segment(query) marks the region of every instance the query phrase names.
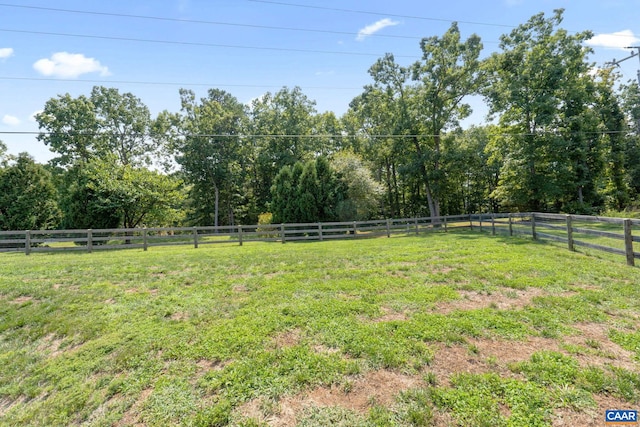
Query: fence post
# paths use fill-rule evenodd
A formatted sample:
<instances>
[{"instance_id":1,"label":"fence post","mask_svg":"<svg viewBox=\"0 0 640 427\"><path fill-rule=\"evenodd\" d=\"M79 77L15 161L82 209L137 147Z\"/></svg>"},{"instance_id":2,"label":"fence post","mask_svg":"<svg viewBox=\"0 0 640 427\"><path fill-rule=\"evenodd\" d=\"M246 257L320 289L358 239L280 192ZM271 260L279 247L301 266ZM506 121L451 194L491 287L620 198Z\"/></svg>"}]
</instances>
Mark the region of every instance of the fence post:
<instances>
[{"instance_id":1,"label":"fence post","mask_svg":"<svg viewBox=\"0 0 640 427\"><path fill-rule=\"evenodd\" d=\"M357 224L355 220L353 223L353 237L356 238L357 230Z\"/></svg>"},{"instance_id":2,"label":"fence post","mask_svg":"<svg viewBox=\"0 0 640 427\"><path fill-rule=\"evenodd\" d=\"M535 213L531 213L531 218L532 236L533 240L537 240L536 228L535 217Z\"/></svg>"},{"instance_id":3,"label":"fence post","mask_svg":"<svg viewBox=\"0 0 640 427\"><path fill-rule=\"evenodd\" d=\"M319 241L323 241L323 236L322 223L318 223L318 231Z\"/></svg>"},{"instance_id":4,"label":"fence post","mask_svg":"<svg viewBox=\"0 0 640 427\"><path fill-rule=\"evenodd\" d=\"M194 248L197 249L199 244L198 239L198 232L197 227L193 227L193 232ZM217 233L217 229L216 228L215 233Z\"/></svg>"},{"instance_id":5,"label":"fence post","mask_svg":"<svg viewBox=\"0 0 640 427\"><path fill-rule=\"evenodd\" d=\"M31 231L29 230L28 229L25 233L25 255L30 255L31 251Z\"/></svg>"},{"instance_id":6,"label":"fence post","mask_svg":"<svg viewBox=\"0 0 640 427\"><path fill-rule=\"evenodd\" d=\"M481 213L479 216L479 230L480 232L484 231L482 230L483 226L482 222L483 216Z\"/></svg>"},{"instance_id":7,"label":"fence post","mask_svg":"<svg viewBox=\"0 0 640 427\"><path fill-rule=\"evenodd\" d=\"M281 225L281 239L283 245L286 241L285 229L285 225L283 222Z\"/></svg>"},{"instance_id":8,"label":"fence post","mask_svg":"<svg viewBox=\"0 0 640 427\"><path fill-rule=\"evenodd\" d=\"M444 216L444 227L446 233L447 231L447 216Z\"/></svg>"},{"instance_id":9,"label":"fence post","mask_svg":"<svg viewBox=\"0 0 640 427\"><path fill-rule=\"evenodd\" d=\"M416 235L419 235L419 230L418 219L416 216L414 219L415 231Z\"/></svg>"},{"instance_id":10,"label":"fence post","mask_svg":"<svg viewBox=\"0 0 640 427\"><path fill-rule=\"evenodd\" d=\"M512 215L510 212L508 215L508 216L509 235L512 236L513 236L513 228Z\"/></svg>"},{"instance_id":11,"label":"fence post","mask_svg":"<svg viewBox=\"0 0 640 427\"><path fill-rule=\"evenodd\" d=\"M238 225L238 232L239 246L243 246L243 238L242 229L242 225Z\"/></svg>"},{"instance_id":12,"label":"fence post","mask_svg":"<svg viewBox=\"0 0 640 427\"><path fill-rule=\"evenodd\" d=\"M143 229L143 250L146 251L147 251L148 247L148 238L147 229L145 226Z\"/></svg>"},{"instance_id":13,"label":"fence post","mask_svg":"<svg viewBox=\"0 0 640 427\"><path fill-rule=\"evenodd\" d=\"M571 215L566 215L567 238L568 248L571 251L575 251L572 227L572 219Z\"/></svg>"},{"instance_id":14,"label":"fence post","mask_svg":"<svg viewBox=\"0 0 640 427\"><path fill-rule=\"evenodd\" d=\"M391 234L390 231L390 219L386 219L386 228L387 236L389 239Z\"/></svg>"},{"instance_id":15,"label":"fence post","mask_svg":"<svg viewBox=\"0 0 640 427\"><path fill-rule=\"evenodd\" d=\"M87 247L88 253L92 253L93 242L92 235L92 229L88 229L87 232Z\"/></svg>"},{"instance_id":16,"label":"fence post","mask_svg":"<svg viewBox=\"0 0 640 427\"><path fill-rule=\"evenodd\" d=\"M494 235L494 237L496 233L495 222L495 214L492 213L491 215L491 219L492 235Z\"/></svg>"},{"instance_id":17,"label":"fence post","mask_svg":"<svg viewBox=\"0 0 640 427\"><path fill-rule=\"evenodd\" d=\"M471 214L469 215L470 229L473 230L473 219Z\"/></svg>"},{"instance_id":18,"label":"fence post","mask_svg":"<svg viewBox=\"0 0 640 427\"><path fill-rule=\"evenodd\" d=\"M634 257L633 243L632 230L632 223L631 219L625 219L624 222L625 249L627 261L627 265L631 266L635 266Z\"/></svg>"}]
</instances>

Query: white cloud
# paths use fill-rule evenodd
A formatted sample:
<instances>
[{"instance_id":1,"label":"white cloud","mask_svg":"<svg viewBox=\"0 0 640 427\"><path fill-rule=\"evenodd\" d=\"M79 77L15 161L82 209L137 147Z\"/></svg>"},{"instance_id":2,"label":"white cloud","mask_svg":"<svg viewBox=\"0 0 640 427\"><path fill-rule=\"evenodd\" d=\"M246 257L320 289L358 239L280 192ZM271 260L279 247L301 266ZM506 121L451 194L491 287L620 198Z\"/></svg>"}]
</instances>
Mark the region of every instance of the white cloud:
<instances>
[{"instance_id":1,"label":"white cloud","mask_svg":"<svg viewBox=\"0 0 640 427\"><path fill-rule=\"evenodd\" d=\"M2 123L9 126L16 126L20 124L21 122L17 117L9 115L4 115L4 117L2 119Z\"/></svg>"},{"instance_id":2,"label":"white cloud","mask_svg":"<svg viewBox=\"0 0 640 427\"><path fill-rule=\"evenodd\" d=\"M392 20L388 18L384 18L359 30L356 39L358 41L363 41L367 37L374 34L379 31L387 27L392 26L398 25L400 22Z\"/></svg>"},{"instance_id":3,"label":"white cloud","mask_svg":"<svg viewBox=\"0 0 640 427\"><path fill-rule=\"evenodd\" d=\"M608 34L598 34L586 42L588 45L596 47L602 47L612 49L624 49L640 42L640 38L636 37L631 30L625 30Z\"/></svg>"},{"instance_id":4,"label":"white cloud","mask_svg":"<svg viewBox=\"0 0 640 427\"><path fill-rule=\"evenodd\" d=\"M10 57L13 56L14 52L14 49L12 48L0 48L0 59L5 59Z\"/></svg>"},{"instance_id":5,"label":"white cloud","mask_svg":"<svg viewBox=\"0 0 640 427\"><path fill-rule=\"evenodd\" d=\"M99 72L101 76L110 75L108 68L104 66L97 60L93 58L88 58L81 54L74 54L66 52L57 52L52 55L50 59L45 58L37 61L33 64L33 68L44 76L52 76L62 78L76 78L83 74Z\"/></svg>"}]
</instances>

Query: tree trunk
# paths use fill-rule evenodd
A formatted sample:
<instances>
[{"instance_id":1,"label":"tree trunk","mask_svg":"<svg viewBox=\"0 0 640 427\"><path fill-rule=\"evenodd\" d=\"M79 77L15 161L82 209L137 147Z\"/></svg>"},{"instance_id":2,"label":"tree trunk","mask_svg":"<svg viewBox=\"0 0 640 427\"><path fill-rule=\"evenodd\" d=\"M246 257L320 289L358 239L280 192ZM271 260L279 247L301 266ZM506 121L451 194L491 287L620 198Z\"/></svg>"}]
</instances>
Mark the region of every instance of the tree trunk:
<instances>
[{"instance_id":1,"label":"tree trunk","mask_svg":"<svg viewBox=\"0 0 640 427\"><path fill-rule=\"evenodd\" d=\"M216 227L218 227L219 209L219 191L218 186L214 183L215 196L215 200L214 225Z\"/></svg>"}]
</instances>

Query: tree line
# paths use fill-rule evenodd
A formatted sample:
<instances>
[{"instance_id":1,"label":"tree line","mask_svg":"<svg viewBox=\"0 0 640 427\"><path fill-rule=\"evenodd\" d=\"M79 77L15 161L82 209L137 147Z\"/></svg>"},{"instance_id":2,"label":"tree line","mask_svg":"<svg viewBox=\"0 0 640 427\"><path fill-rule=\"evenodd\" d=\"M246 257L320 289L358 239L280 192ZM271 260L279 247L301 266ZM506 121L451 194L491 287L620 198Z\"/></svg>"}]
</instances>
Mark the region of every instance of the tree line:
<instances>
[{"instance_id":1,"label":"tree line","mask_svg":"<svg viewBox=\"0 0 640 427\"><path fill-rule=\"evenodd\" d=\"M74 97L67 94L50 99L36 118L41 132L38 137L57 156L45 165L38 164L26 153L10 157L0 142L0 229L140 227L145 226L253 224L269 216L275 222L307 222L508 211L539 211L585 213L636 208L640 199L640 93L637 82L622 83L614 70L598 69L588 60L591 32L571 33L561 28L562 9L549 16L538 14L500 38L499 51L481 60L482 40L475 33L463 41L456 22L442 35L420 40L421 59L410 65L399 64L391 53L379 59L368 69L371 79L341 118L330 112L318 113L313 102L297 87L266 94L246 105L225 90L211 89L200 99L192 90L180 89L181 111L163 111L154 118L139 97L112 88L95 86L89 95ZM491 114L485 125L462 129L459 123L472 113L467 99L472 96L483 97Z\"/></svg>"}]
</instances>

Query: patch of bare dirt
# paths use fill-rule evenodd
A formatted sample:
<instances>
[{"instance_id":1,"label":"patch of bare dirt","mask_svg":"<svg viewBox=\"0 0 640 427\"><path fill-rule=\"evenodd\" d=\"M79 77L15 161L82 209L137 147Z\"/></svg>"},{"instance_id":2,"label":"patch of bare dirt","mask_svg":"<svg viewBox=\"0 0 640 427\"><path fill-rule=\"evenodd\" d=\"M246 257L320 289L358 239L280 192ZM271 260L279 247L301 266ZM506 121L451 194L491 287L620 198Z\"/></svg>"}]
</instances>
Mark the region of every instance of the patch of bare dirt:
<instances>
[{"instance_id":1,"label":"patch of bare dirt","mask_svg":"<svg viewBox=\"0 0 640 427\"><path fill-rule=\"evenodd\" d=\"M249 288L247 286L243 285L234 285L231 289L235 292L241 293L250 291L249 290Z\"/></svg>"},{"instance_id":2,"label":"patch of bare dirt","mask_svg":"<svg viewBox=\"0 0 640 427\"><path fill-rule=\"evenodd\" d=\"M289 330L279 334L273 338L273 343L276 348L285 348L292 347L300 343L302 336L302 331L298 328L294 328L296 329Z\"/></svg>"},{"instance_id":3,"label":"patch of bare dirt","mask_svg":"<svg viewBox=\"0 0 640 427\"><path fill-rule=\"evenodd\" d=\"M60 349L63 339L61 338L56 338L56 334L51 333L40 339L40 344L35 348L40 352L44 352L48 353L50 357L55 357L62 353Z\"/></svg>"},{"instance_id":4,"label":"patch of bare dirt","mask_svg":"<svg viewBox=\"0 0 640 427\"><path fill-rule=\"evenodd\" d=\"M635 409L637 408L621 399L606 395L597 394L593 396L598 408L584 410L586 411L577 412L569 408L560 408L555 410L552 419L552 427L601 427L604 423L604 414L607 409Z\"/></svg>"},{"instance_id":5,"label":"patch of bare dirt","mask_svg":"<svg viewBox=\"0 0 640 427\"><path fill-rule=\"evenodd\" d=\"M139 427L145 425L139 419L140 411L143 405L152 392L152 389L144 389L136 401L125 413L118 423L115 423L116 427L133 426Z\"/></svg>"},{"instance_id":6,"label":"patch of bare dirt","mask_svg":"<svg viewBox=\"0 0 640 427\"><path fill-rule=\"evenodd\" d=\"M231 362L229 361L223 361L202 359L196 363L198 370L202 374L211 371L220 371Z\"/></svg>"},{"instance_id":7,"label":"patch of bare dirt","mask_svg":"<svg viewBox=\"0 0 640 427\"><path fill-rule=\"evenodd\" d=\"M405 321L409 319L405 312L399 312L389 307L383 306L380 310L385 314L372 320L375 322L400 321Z\"/></svg>"},{"instance_id":8,"label":"patch of bare dirt","mask_svg":"<svg viewBox=\"0 0 640 427\"><path fill-rule=\"evenodd\" d=\"M22 304L30 301L34 301L34 297L30 296L22 296L15 299L11 301L8 301L12 304Z\"/></svg>"},{"instance_id":9,"label":"patch of bare dirt","mask_svg":"<svg viewBox=\"0 0 640 427\"><path fill-rule=\"evenodd\" d=\"M633 371L638 370L638 363L634 361L634 353L623 348L610 340L608 334L610 329L606 324L596 323L580 323L571 326L579 331L579 334L567 336L563 337L563 342L584 347L589 351L584 354L572 354L573 357L577 359L582 366L597 366L601 367L609 364L618 367ZM595 343L599 344L597 348L591 348Z\"/></svg>"},{"instance_id":10,"label":"patch of bare dirt","mask_svg":"<svg viewBox=\"0 0 640 427\"><path fill-rule=\"evenodd\" d=\"M312 347L313 349L316 353L329 354L334 354L339 352L340 350L336 348L327 347L327 346L321 344L317 344Z\"/></svg>"},{"instance_id":11,"label":"patch of bare dirt","mask_svg":"<svg viewBox=\"0 0 640 427\"><path fill-rule=\"evenodd\" d=\"M11 400L6 398L1 398L0 401L0 416L3 416L13 409L16 406L24 403L28 400L27 399L26 397L22 397L15 400Z\"/></svg>"},{"instance_id":12,"label":"patch of bare dirt","mask_svg":"<svg viewBox=\"0 0 640 427\"><path fill-rule=\"evenodd\" d=\"M511 289L498 291L491 293L485 293L474 291L460 290L461 299L439 303L436 307L434 311L441 314L448 314L454 311L463 311L481 309L492 307L501 310L505 310L521 308L530 304L535 297L546 295L545 290L538 288L529 288L525 290L517 290Z\"/></svg>"},{"instance_id":13,"label":"patch of bare dirt","mask_svg":"<svg viewBox=\"0 0 640 427\"><path fill-rule=\"evenodd\" d=\"M477 374L489 372L495 370L477 354L471 353L467 345L461 345L457 344L448 346L442 345L436 351L434 359L429 366L428 370L436 375L436 380L439 385L451 386L450 379L454 374L464 373Z\"/></svg>"},{"instance_id":14,"label":"patch of bare dirt","mask_svg":"<svg viewBox=\"0 0 640 427\"><path fill-rule=\"evenodd\" d=\"M103 302L106 304L113 304L115 303L115 299L114 298L110 298L106 300Z\"/></svg>"},{"instance_id":15,"label":"patch of bare dirt","mask_svg":"<svg viewBox=\"0 0 640 427\"><path fill-rule=\"evenodd\" d=\"M548 350L559 351L559 346L556 340L538 337L531 337L523 341L469 339L467 344L446 345L442 344L436 347L435 356L428 369L435 374L439 385L451 386L450 380L453 375L461 373L479 374L491 372L495 372L504 377L510 377L515 375L507 368L510 363L528 360L532 354L539 351Z\"/></svg>"},{"instance_id":16,"label":"patch of bare dirt","mask_svg":"<svg viewBox=\"0 0 640 427\"><path fill-rule=\"evenodd\" d=\"M435 267L431 269L431 273L440 274L447 274L454 270L454 268L443 266L439 266L441 267Z\"/></svg>"},{"instance_id":17,"label":"patch of bare dirt","mask_svg":"<svg viewBox=\"0 0 640 427\"><path fill-rule=\"evenodd\" d=\"M327 387L321 387L292 396L282 398L273 414L264 414L262 399L256 399L246 403L236 410L242 417L251 418L260 422L265 422L274 427L287 427L296 425L297 418L307 407L327 407L338 406L359 412L364 414L373 404L390 405L393 401L395 396L402 391L423 385L419 377L409 376L386 370L381 370L368 373L354 380L346 385Z\"/></svg>"},{"instance_id":18,"label":"patch of bare dirt","mask_svg":"<svg viewBox=\"0 0 640 427\"><path fill-rule=\"evenodd\" d=\"M125 290L125 293L128 294L138 293L140 291L136 288L130 288Z\"/></svg>"},{"instance_id":19,"label":"patch of bare dirt","mask_svg":"<svg viewBox=\"0 0 640 427\"><path fill-rule=\"evenodd\" d=\"M170 317L171 320L178 321L183 321L189 319L189 314L185 312L174 312Z\"/></svg>"}]
</instances>

